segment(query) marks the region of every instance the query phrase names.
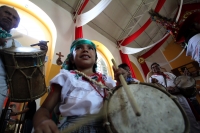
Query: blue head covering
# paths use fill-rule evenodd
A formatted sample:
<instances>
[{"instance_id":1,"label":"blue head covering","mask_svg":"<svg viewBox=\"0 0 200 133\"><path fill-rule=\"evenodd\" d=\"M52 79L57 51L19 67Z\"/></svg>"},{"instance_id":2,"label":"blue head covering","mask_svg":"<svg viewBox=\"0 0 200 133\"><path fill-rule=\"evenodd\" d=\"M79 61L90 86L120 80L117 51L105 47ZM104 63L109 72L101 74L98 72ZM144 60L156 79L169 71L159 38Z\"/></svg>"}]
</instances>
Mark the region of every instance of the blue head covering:
<instances>
[{"instance_id":1,"label":"blue head covering","mask_svg":"<svg viewBox=\"0 0 200 133\"><path fill-rule=\"evenodd\" d=\"M78 46L83 44L87 44L93 47L95 50L96 52L96 47L94 43L90 40L82 38L80 38L78 39L73 41L70 48L70 52L67 56L67 57L62 66L61 69L70 70L74 70L75 69L73 65L70 60L70 59L72 56L73 50ZM95 64L93 68L96 73L96 71L97 65ZM96 56L97 58L97 55Z\"/></svg>"}]
</instances>

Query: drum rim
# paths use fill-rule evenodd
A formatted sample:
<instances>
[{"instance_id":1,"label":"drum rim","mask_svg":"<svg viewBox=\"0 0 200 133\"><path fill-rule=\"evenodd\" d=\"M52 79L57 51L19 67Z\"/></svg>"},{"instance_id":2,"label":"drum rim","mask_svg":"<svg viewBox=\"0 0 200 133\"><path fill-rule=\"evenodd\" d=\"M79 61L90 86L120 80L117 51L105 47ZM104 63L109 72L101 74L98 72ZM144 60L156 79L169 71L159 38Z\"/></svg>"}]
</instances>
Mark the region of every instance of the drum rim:
<instances>
[{"instance_id":1,"label":"drum rim","mask_svg":"<svg viewBox=\"0 0 200 133\"><path fill-rule=\"evenodd\" d=\"M30 55L28 56L33 55L42 55L46 54L46 51L35 48L29 47L12 47L10 48L6 48L2 50L1 51L0 53L3 54L18 55ZM22 49L24 48L27 48L35 50L36 51L30 51L26 52L24 51L25 52L21 51L22 52L15 51L13 50Z\"/></svg>"},{"instance_id":2,"label":"drum rim","mask_svg":"<svg viewBox=\"0 0 200 133\"><path fill-rule=\"evenodd\" d=\"M189 133L190 129L190 125L189 120L184 110L181 106L176 99L178 98L172 98L172 95L168 92L152 84L140 82L141 83L134 82L130 82L132 83L128 83L128 85L133 84L140 84L150 86L155 88L161 91L167 95L173 100L180 110L184 120L185 126L184 133ZM118 131L114 128L113 123L110 117L109 118L108 109L110 103L110 99L115 92L120 88L123 86L121 85L117 86L116 86L113 91L113 93L111 96L110 94L107 100L105 100L105 108L104 106L105 113L104 117L105 121L110 123L110 124L106 126L106 131L107 129L108 133L112 133L114 130L114 133L118 133Z\"/></svg>"},{"instance_id":3,"label":"drum rim","mask_svg":"<svg viewBox=\"0 0 200 133\"><path fill-rule=\"evenodd\" d=\"M189 76L185 76L181 75L182 76L179 76L174 79L174 84L175 82L177 79L177 78L182 77L189 77L193 79L194 81L194 85L193 85L189 87L178 87L178 85L176 85L177 88L182 89L189 89L196 86L196 81L193 77Z\"/></svg>"}]
</instances>

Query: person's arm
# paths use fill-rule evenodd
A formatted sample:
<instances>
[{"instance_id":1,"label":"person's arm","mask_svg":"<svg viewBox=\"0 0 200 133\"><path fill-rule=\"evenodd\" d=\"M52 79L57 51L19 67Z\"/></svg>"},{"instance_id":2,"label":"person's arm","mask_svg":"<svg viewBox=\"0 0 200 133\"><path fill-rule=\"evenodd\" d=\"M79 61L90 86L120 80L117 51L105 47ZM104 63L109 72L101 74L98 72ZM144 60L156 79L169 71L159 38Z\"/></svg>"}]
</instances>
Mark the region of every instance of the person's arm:
<instances>
[{"instance_id":1,"label":"person's arm","mask_svg":"<svg viewBox=\"0 0 200 133\"><path fill-rule=\"evenodd\" d=\"M121 83L119 77L121 74L124 78L126 82L127 77L127 73L128 75L127 71L122 68L115 69L117 68L113 67L114 75L115 80L117 81L117 85L120 85Z\"/></svg>"},{"instance_id":2,"label":"person's arm","mask_svg":"<svg viewBox=\"0 0 200 133\"><path fill-rule=\"evenodd\" d=\"M39 132L47 133L51 132L55 133L59 133L59 131L56 125L50 118L50 114L53 110L56 105L57 105L60 100L61 94L61 86L57 84L53 84L53 89L49 95L47 97L42 105L35 114L33 120L34 129L35 129L34 133L41 133Z\"/></svg>"},{"instance_id":3,"label":"person's arm","mask_svg":"<svg viewBox=\"0 0 200 133\"><path fill-rule=\"evenodd\" d=\"M14 116L25 113L29 110L29 108L25 108L25 109L19 112L12 112L11 111L10 116Z\"/></svg>"}]
</instances>

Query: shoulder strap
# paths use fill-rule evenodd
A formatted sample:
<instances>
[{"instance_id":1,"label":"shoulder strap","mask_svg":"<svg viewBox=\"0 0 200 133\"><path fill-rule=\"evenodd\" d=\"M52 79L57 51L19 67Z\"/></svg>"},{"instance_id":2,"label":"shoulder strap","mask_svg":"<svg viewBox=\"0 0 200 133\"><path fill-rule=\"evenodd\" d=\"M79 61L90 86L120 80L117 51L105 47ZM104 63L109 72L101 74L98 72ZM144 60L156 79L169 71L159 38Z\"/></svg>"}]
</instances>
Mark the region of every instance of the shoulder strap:
<instances>
[{"instance_id":1,"label":"shoulder strap","mask_svg":"<svg viewBox=\"0 0 200 133\"><path fill-rule=\"evenodd\" d=\"M167 89L167 83L166 78L163 72L162 76L163 76L166 87Z\"/></svg>"}]
</instances>

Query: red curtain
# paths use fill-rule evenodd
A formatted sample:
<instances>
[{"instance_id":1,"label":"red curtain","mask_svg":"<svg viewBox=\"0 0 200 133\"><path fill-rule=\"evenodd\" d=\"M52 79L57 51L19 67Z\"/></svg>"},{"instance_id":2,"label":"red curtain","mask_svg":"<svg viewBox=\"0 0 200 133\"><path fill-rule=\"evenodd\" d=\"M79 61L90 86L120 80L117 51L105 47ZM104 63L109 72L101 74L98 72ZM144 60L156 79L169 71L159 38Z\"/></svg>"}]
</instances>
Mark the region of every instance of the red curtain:
<instances>
[{"instance_id":1,"label":"red curtain","mask_svg":"<svg viewBox=\"0 0 200 133\"><path fill-rule=\"evenodd\" d=\"M151 21L150 17L145 24L137 31L128 37L123 41L121 45L124 46L128 45L130 43L136 39L141 33L145 31L146 28L150 25ZM120 55L123 63L129 64L129 66L131 66L130 63L131 65L129 58L126 54L121 53L121 52L120 50ZM155 9L156 13L157 11L158 13L164 4L166 0L158 0L158 2ZM145 62L144 62L145 64L144 64L141 66L146 77L146 72L147 74L149 70L148 68ZM132 76L135 77L136 77L134 71L132 67L131 68ZM120 43L122 40L119 41L119 42Z\"/></svg>"},{"instance_id":2,"label":"red curtain","mask_svg":"<svg viewBox=\"0 0 200 133\"><path fill-rule=\"evenodd\" d=\"M75 40L79 38L83 38L82 26L80 27L76 27L75 30Z\"/></svg>"},{"instance_id":3,"label":"red curtain","mask_svg":"<svg viewBox=\"0 0 200 133\"><path fill-rule=\"evenodd\" d=\"M75 30L75 39L82 38L83 38L82 26L78 27L76 27ZM76 14L80 15L83 10L89 1L90 0L84 0L84 2L77 12L79 12Z\"/></svg>"},{"instance_id":4,"label":"red curtain","mask_svg":"<svg viewBox=\"0 0 200 133\"><path fill-rule=\"evenodd\" d=\"M127 54L123 54L120 50L120 54L122 61L122 62L126 63L129 67L132 73L132 77L135 78L136 78L134 71L130 62L129 58Z\"/></svg>"},{"instance_id":5,"label":"red curtain","mask_svg":"<svg viewBox=\"0 0 200 133\"><path fill-rule=\"evenodd\" d=\"M123 41L121 45L124 46L128 45L130 43L136 39L142 32L144 32L145 29L150 25L151 21L150 17L145 24L137 31L128 37ZM158 0L158 2L155 9L155 12L159 12L162 7L164 4L166 0ZM120 43L122 40L119 41L119 42Z\"/></svg>"}]
</instances>

